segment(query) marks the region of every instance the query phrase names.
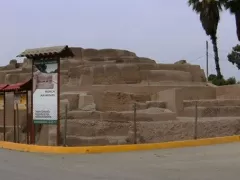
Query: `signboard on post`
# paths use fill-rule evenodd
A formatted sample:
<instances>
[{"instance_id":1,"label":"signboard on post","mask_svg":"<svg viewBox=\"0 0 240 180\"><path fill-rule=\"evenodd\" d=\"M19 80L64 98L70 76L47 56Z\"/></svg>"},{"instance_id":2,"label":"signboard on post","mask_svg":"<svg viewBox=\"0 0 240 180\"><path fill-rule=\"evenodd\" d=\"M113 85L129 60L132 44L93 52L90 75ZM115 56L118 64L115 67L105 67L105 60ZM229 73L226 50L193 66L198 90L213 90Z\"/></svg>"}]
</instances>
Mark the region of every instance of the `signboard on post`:
<instances>
[{"instance_id":1,"label":"signboard on post","mask_svg":"<svg viewBox=\"0 0 240 180\"><path fill-rule=\"evenodd\" d=\"M33 120L34 124L57 124L58 120L58 104L59 98L58 94L59 88L58 81L59 77L59 61L56 57L56 59L43 59L45 60L38 59L40 60L36 59L33 61L33 67L37 70L33 72L33 87L32 91L33 95L33 102L32 106L33 110Z\"/></svg>"},{"instance_id":2,"label":"signboard on post","mask_svg":"<svg viewBox=\"0 0 240 180\"><path fill-rule=\"evenodd\" d=\"M59 109L60 101L60 58L75 57L72 51L66 44L65 46L43 47L44 48L26 49L25 51L18 55L18 57L25 57L32 60L32 95L31 102L32 106L31 108L33 121L31 121L31 133L30 140L33 145L35 142L35 124L56 124L57 136L56 135L57 145L61 144L60 143L60 107Z\"/></svg>"}]
</instances>

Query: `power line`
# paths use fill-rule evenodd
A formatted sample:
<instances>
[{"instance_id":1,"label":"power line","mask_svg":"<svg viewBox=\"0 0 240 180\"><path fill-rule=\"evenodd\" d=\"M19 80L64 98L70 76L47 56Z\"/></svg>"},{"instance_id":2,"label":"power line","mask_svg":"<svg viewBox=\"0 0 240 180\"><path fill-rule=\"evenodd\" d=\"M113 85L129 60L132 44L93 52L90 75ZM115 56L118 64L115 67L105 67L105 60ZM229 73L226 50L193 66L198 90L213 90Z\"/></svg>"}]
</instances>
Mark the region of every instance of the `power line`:
<instances>
[{"instance_id":1,"label":"power line","mask_svg":"<svg viewBox=\"0 0 240 180\"><path fill-rule=\"evenodd\" d=\"M194 60L190 61L190 63L196 62L197 61L203 58L205 56L201 56L199 57Z\"/></svg>"}]
</instances>

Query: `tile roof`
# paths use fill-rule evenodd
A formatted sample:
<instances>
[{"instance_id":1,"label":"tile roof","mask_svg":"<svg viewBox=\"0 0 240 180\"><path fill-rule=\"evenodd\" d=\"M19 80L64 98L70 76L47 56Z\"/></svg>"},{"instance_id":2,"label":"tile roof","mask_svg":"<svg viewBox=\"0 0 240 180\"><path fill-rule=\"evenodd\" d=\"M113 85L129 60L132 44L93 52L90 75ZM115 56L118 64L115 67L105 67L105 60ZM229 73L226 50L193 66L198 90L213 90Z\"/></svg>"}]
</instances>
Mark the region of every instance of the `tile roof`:
<instances>
[{"instance_id":1,"label":"tile roof","mask_svg":"<svg viewBox=\"0 0 240 180\"><path fill-rule=\"evenodd\" d=\"M14 84L9 84L4 87L5 88L0 89L0 91L8 91L23 90L30 90L32 87L32 79L30 79L23 82Z\"/></svg>"},{"instance_id":2,"label":"tile roof","mask_svg":"<svg viewBox=\"0 0 240 180\"><path fill-rule=\"evenodd\" d=\"M16 57L26 57L30 58L39 57L44 57L57 55L64 56L73 56L73 54L71 50L69 49L67 45L63 46L59 46L47 47L42 48L28 49L23 52Z\"/></svg>"},{"instance_id":3,"label":"tile roof","mask_svg":"<svg viewBox=\"0 0 240 180\"><path fill-rule=\"evenodd\" d=\"M8 84L0 84L0 92L2 90L8 86Z\"/></svg>"}]
</instances>

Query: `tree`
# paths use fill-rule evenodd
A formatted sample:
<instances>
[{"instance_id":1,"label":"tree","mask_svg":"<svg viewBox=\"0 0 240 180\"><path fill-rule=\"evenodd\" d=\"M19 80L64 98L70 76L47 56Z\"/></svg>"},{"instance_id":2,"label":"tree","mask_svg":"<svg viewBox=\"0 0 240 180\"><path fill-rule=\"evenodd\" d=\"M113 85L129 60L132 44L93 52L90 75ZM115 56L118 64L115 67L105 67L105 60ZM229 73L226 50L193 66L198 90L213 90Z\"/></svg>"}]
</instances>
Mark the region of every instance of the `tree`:
<instances>
[{"instance_id":1,"label":"tree","mask_svg":"<svg viewBox=\"0 0 240 180\"><path fill-rule=\"evenodd\" d=\"M204 29L207 36L210 36L213 46L214 53L214 57L217 75L217 76L220 80L222 77L219 61L218 49L217 42L217 32L218 26L220 19L220 13L224 4L225 0L188 0L188 5L192 7L193 11L200 15L200 19L203 29Z\"/></svg>"},{"instance_id":2,"label":"tree","mask_svg":"<svg viewBox=\"0 0 240 180\"><path fill-rule=\"evenodd\" d=\"M232 63L232 64L237 66L238 69L240 69L240 45L236 45L236 46L232 48L232 52L228 54L227 58L228 56L228 61Z\"/></svg>"},{"instance_id":3,"label":"tree","mask_svg":"<svg viewBox=\"0 0 240 180\"><path fill-rule=\"evenodd\" d=\"M214 74L210 74L208 77L208 81L211 81L211 83L217 86L230 85L236 84L238 83L235 78L236 77L231 77L227 79L225 79L222 77L221 79L219 78Z\"/></svg>"},{"instance_id":4,"label":"tree","mask_svg":"<svg viewBox=\"0 0 240 180\"><path fill-rule=\"evenodd\" d=\"M35 66L39 71L43 73L48 73L46 72L47 66L48 65L41 63L43 64L35 64Z\"/></svg>"},{"instance_id":5,"label":"tree","mask_svg":"<svg viewBox=\"0 0 240 180\"><path fill-rule=\"evenodd\" d=\"M231 77L226 80L226 84L230 85L235 84L237 84L236 78L235 77Z\"/></svg>"},{"instance_id":6,"label":"tree","mask_svg":"<svg viewBox=\"0 0 240 180\"><path fill-rule=\"evenodd\" d=\"M224 4L226 9L227 9L231 12L230 13L235 15L236 25L236 30L238 39L240 42L240 0L225 0Z\"/></svg>"}]
</instances>

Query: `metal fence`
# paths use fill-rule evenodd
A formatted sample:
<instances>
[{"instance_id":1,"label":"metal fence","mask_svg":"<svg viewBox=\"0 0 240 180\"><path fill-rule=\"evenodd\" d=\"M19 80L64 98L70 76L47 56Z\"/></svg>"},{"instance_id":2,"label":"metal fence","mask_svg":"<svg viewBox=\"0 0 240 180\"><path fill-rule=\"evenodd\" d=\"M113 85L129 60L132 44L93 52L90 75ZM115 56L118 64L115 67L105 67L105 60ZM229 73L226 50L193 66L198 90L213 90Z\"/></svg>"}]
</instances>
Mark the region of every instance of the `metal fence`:
<instances>
[{"instance_id":1,"label":"metal fence","mask_svg":"<svg viewBox=\"0 0 240 180\"><path fill-rule=\"evenodd\" d=\"M132 109L132 115L130 117L128 122L123 122L120 116L118 120L113 112L112 118L109 122L102 119L97 119L95 123L91 120L84 120L86 119L78 120L82 122L81 128L75 128L75 132L84 136L88 130L87 135L89 135L89 140L92 137L101 136L108 136L107 131L114 127L111 125L115 124L116 127L119 122L121 127L126 126L127 130L123 130L128 137L128 139L124 144L132 144L154 142L162 142L179 140L203 138L238 134L240 131L240 120L235 122L225 124L218 123L218 112L215 108L213 112L211 107L206 107L203 111L200 106L201 112L199 112L199 100L194 101L194 116L186 118L184 117L177 118L177 120L167 120L161 119L154 125L155 122L145 122L141 120L141 117L138 117L138 104L133 102ZM62 125L61 132L63 141L62 142L62 146L71 146L78 145L71 142L67 142L72 139L67 136L71 136L73 132L69 132L69 123L74 120L68 118L68 106L66 105L62 114ZM156 133L151 132L155 137L148 138L145 131L148 125L143 123L152 123L153 130L150 126L148 131L156 131ZM235 127L235 130L231 130L230 132L224 132L224 128L228 129ZM102 142L101 145L107 145L107 142ZM114 137L114 128L111 132ZM226 120L232 117L225 117ZM94 145L94 144L89 143L89 145ZM98 144L97 141L95 145L99 145ZM237 125L234 127L234 123ZM117 137L117 132L115 134Z\"/></svg>"},{"instance_id":2,"label":"metal fence","mask_svg":"<svg viewBox=\"0 0 240 180\"><path fill-rule=\"evenodd\" d=\"M85 120L83 116L83 119L82 119L77 120L82 123L82 128L78 127L76 127L76 133L85 134L89 135L89 140L92 137L100 136L101 137L108 136L108 134L103 131L107 131L111 130L112 126L111 125L119 123L119 128L123 128L125 126L127 127L127 131L125 131L126 133L131 130L133 133L133 137L129 139L126 140L126 143L135 144L137 144L137 106L135 102L133 105L133 117L130 117L130 121L126 122L122 122L121 119L113 119L109 121L101 120L103 119L99 118L95 120ZM67 137L74 135L72 134L68 133L69 129L68 127L70 123L74 121L75 120L70 117L70 119L68 113L69 111L67 103L62 109L61 114L61 132L62 146L68 146L73 144L69 144L68 139L72 139ZM103 145L107 145L109 143L105 142L107 143ZM94 114L94 111L90 113ZM88 111L87 113L86 111L86 117L87 115ZM84 144L88 144L87 142ZM109 128L108 126L109 123Z\"/></svg>"},{"instance_id":3,"label":"metal fence","mask_svg":"<svg viewBox=\"0 0 240 180\"><path fill-rule=\"evenodd\" d=\"M195 139L220 136L224 136L240 134L240 120L235 113L235 117L221 117L221 104L216 104L215 109L210 106L203 107L200 100L191 100L192 113L191 117L179 117L175 120L167 120L159 118L157 121L147 120L145 117L144 121L138 114L140 109L138 103L132 103L132 111L127 118L117 112L111 112L107 120L102 113L91 111L85 111L78 119L74 119L70 113L67 103L60 111L61 118L60 122L61 130L61 146L93 145L123 144L131 144L144 143L161 142L191 139ZM15 111L14 127L7 132L6 133L6 141L10 141L20 143L29 143L29 134L27 130L29 125L27 121L21 124L19 121L18 105ZM42 126L35 127L37 137L40 133ZM120 136L124 135L127 138L122 140ZM89 118L90 115L93 119ZM75 123L73 122L78 122L79 124Z\"/></svg>"},{"instance_id":4,"label":"metal fence","mask_svg":"<svg viewBox=\"0 0 240 180\"><path fill-rule=\"evenodd\" d=\"M193 131L193 139L205 138L216 137L236 135L240 135L240 113L238 108L240 108L235 104L234 106L234 100L224 99L208 99L202 100L196 99L194 100L190 100L194 105L194 112L192 116L188 118L189 121L194 120Z\"/></svg>"}]
</instances>

